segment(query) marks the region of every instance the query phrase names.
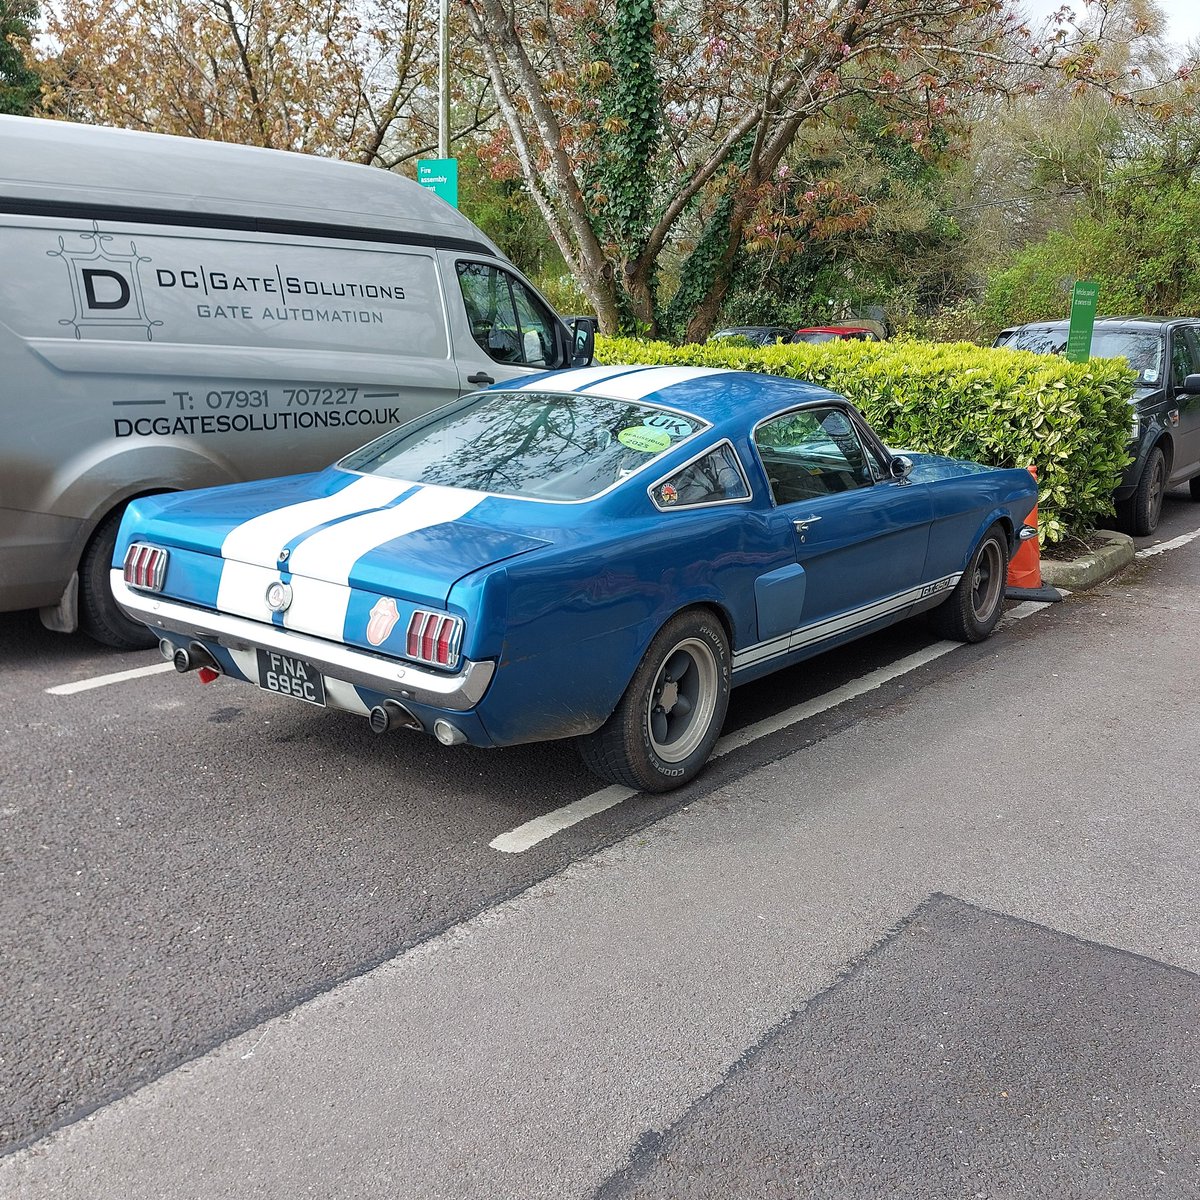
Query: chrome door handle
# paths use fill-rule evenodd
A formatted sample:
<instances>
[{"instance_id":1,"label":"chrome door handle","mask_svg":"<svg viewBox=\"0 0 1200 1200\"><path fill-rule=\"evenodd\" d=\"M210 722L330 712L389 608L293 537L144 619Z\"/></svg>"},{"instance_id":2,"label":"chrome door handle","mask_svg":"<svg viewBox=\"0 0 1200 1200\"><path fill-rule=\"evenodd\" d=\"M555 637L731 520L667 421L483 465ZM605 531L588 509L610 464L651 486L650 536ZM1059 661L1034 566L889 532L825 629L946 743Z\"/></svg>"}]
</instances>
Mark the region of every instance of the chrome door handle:
<instances>
[{"instance_id":1,"label":"chrome door handle","mask_svg":"<svg viewBox=\"0 0 1200 1200\"><path fill-rule=\"evenodd\" d=\"M794 529L799 533L804 533L809 526L821 520L820 516L805 518L797 518L793 520Z\"/></svg>"}]
</instances>

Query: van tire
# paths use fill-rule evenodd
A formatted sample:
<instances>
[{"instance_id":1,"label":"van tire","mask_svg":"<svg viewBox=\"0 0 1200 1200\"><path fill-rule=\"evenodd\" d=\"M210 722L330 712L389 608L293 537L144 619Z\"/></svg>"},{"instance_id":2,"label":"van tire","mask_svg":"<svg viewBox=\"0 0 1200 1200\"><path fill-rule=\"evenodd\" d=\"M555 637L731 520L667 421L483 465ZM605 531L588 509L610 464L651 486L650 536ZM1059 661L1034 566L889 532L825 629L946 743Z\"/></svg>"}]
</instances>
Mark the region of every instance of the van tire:
<instances>
[{"instance_id":1,"label":"van tire","mask_svg":"<svg viewBox=\"0 0 1200 1200\"><path fill-rule=\"evenodd\" d=\"M85 550L80 563L79 618L80 628L100 644L120 649L145 649L156 645L158 639L146 626L127 617L117 605L111 591L110 574L118 530L124 510L124 505L107 516L97 528Z\"/></svg>"}]
</instances>

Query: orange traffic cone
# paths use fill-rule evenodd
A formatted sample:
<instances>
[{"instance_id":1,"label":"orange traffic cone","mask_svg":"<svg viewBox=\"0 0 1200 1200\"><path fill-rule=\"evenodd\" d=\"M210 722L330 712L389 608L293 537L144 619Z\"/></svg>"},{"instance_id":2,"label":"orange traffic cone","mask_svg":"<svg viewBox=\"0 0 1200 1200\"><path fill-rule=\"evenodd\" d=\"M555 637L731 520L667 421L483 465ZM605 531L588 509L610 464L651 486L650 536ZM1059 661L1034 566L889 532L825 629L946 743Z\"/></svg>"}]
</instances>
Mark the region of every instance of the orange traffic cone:
<instances>
[{"instance_id":1,"label":"orange traffic cone","mask_svg":"<svg viewBox=\"0 0 1200 1200\"><path fill-rule=\"evenodd\" d=\"M1039 539L1036 535L1021 538L1018 549L1011 561L1008 572L1006 594L1009 598L1055 602L1063 599L1056 589L1044 585L1041 577ZM1037 502L1025 520L1025 527L1037 531ZM1038 477L1036 465L1027 467L1036 482Z\"/></svg>"}]
</instances>

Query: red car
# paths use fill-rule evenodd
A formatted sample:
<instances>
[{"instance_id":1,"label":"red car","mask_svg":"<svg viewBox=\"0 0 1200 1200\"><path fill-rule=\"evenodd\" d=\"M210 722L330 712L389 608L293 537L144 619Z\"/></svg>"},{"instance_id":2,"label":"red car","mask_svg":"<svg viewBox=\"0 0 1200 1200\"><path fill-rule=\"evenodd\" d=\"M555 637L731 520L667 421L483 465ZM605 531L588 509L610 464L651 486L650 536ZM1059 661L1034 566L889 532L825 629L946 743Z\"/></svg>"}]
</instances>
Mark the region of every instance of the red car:
<instances>
[{"instance_id":1,"label":"red car","mask_svg":"<svg viewBox=\"0 0 1200 1200\"><path fill-rule=\"evenodd\" d=\"M877 341L882 340L877 332L865 326L849 325L801 328L794 333L791 339L792 343L805 343L816 344L839 339Z\"/></svg>"}]
</instances>

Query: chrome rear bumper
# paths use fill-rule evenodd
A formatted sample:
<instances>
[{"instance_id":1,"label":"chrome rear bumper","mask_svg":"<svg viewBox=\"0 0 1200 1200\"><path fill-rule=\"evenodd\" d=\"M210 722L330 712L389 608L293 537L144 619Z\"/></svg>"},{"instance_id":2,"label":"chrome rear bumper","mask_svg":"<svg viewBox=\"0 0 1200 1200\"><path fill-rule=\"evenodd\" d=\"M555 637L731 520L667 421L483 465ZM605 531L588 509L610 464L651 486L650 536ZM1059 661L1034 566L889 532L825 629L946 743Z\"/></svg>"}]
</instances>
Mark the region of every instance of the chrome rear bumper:
<instances>
[{"instance_id":1,"label":"chrome rear bumper","mask_svg":"<svg viewBox=\"0 0 1200 1200\"><path fill-rule=\"evenodd\" d=\"M486 691L496 668L493 660L465 661L457 673L444 674L272 625L192 606L127 587L121 571L113 568L110 577L114 598L130 617L155 629L213 642L232 650L267 649L305 660L330 677L387 695L457 712L473 709Z\"/></svg>"}]
</instances>

